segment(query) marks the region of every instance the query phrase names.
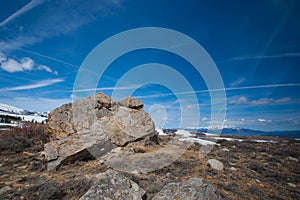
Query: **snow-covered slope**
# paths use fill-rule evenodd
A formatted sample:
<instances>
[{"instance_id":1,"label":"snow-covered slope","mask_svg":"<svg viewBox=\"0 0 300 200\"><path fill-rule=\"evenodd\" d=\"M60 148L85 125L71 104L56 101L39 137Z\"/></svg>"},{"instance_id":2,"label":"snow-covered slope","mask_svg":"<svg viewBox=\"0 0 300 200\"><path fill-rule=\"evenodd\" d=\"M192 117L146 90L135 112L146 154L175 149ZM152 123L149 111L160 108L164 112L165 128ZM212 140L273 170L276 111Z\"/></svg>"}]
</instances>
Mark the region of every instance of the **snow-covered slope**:
<instances>
[{"instance_id":1,"label":"snow-covered slope","mask_svg":"<svg viewBox=\"0 0 300 200\"><path fill-rule=\"evenodd\" d=\"M23 114L25 110L17 107L1 103L0 104L0 111L2 111L15 114Z\"/></svg>"},{"instance_id":2,"label":"snow-covered slope","mask_svg":"<svg viewBox=\"0 0 300 200\"><path fill-rule=\"evenodd\" d=\"M46 120L47 118L44 113L33 112L29 111L13 106L1 103L0 104L0 126L15 126L19 124L23 121L29 121L38 122L40 123Z\"/></svg>"}]
</instances>

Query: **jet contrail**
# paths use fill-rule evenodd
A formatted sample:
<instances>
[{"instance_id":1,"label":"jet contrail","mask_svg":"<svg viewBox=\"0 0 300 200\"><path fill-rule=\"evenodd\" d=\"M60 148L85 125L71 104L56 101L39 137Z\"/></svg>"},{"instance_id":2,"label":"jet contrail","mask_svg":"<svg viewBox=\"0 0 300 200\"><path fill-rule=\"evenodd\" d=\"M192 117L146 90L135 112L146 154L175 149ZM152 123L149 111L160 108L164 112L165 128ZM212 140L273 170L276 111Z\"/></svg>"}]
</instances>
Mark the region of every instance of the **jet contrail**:
<instances>
[{"instance_id":1,"label":"jet contrail","mask_svg":"<svg viewBox=\"0 0 300 200\"><path fill-rule=\"evenodd\" d=\"M52 79L44 80L37 82L36 83L27 85L19 86L4 88L0 88L0 92L8 91L12 91L25 90L39 88L44 87L58 83L63 82L64 82L64 79L59 78L57 79Z\"/></svg>"},{"instance_id":2,"label":"jet contrail","mask_svg":"<svg viewBox=\"0 0 300 200\"><path fill-rule=\"evenodd\" d=\"M239 90L252 89L266 88L281 87L285 87L300 86L300 83L288 83L286 84L274 84L264 85L248 86L238 87L224 88L208 90L186 91L188 92L171 93L159 94L158 94L143 96L136 96L136 98L152 98L164 96L167 96L175 94L188 94L199 93L210 92L227 91Z\"/></svg>"},{"instance_id":3,"label":"jet contrail","mask_svg":"<svg viewBox=\"0 0 300 200\"><path fill-rule=\"evenodd\" d=\"M25 5L20 9L18 10L14 13L8 17L0 23L0 27L1 27L12 21L16 18L25 13L29 11L35 7L43 3L45 1L43 0L32 0L32 1Z\"/></svg>"}]
</instances>

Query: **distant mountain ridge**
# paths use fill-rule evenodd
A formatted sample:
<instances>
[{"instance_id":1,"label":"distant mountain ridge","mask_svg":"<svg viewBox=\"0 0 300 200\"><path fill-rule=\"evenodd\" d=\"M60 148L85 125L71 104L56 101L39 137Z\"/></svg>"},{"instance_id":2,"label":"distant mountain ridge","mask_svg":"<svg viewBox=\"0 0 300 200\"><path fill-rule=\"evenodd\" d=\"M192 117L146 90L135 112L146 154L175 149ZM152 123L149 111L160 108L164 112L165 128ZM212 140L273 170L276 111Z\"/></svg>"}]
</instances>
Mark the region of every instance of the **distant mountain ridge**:
<instances>
[{"instance_id":1,"label":"distant mountain ridge","mask_svg":"<svg viewBox=\"0 0 300 200\"><path fill-rule=\"evenodd\" d=\"M241 128L224 128L221 130L221 134L223 135L242 136L266 136L281 137L296 138L300 138L300 130L296 130L270 131L266 131L256 130ZM215 129L202 128L198 129L185 129L191 132L200 132L207 133L218 134L220 131L220 129Z\"/></svg>"},{"instance_id":2,"label":"distant mountain ridge","mask_svg":"<svg viewBox=\"0 0 300 200\"><path fill-rule=\"evenodd\" d=\"M0 111L6 112L14 114L22 114L26 111L25 110L17 107L1 103L0 104Z\"/></svg>"},{"instance_id":3,"label":"distant mountain ridge","mask_svg":"<svg viewBox=\"0 0 300 200\"><path fill-rule=\"evenodd\" d=\"M15 126L19 124L19 123L23 121L40 122L40 123L44 122L47 118L48 113L46 112L38 112L30 111L20 108L6 104L2 103L0 103L0 128L2 127L11 126Z\"/></svg>"}]
</instances>

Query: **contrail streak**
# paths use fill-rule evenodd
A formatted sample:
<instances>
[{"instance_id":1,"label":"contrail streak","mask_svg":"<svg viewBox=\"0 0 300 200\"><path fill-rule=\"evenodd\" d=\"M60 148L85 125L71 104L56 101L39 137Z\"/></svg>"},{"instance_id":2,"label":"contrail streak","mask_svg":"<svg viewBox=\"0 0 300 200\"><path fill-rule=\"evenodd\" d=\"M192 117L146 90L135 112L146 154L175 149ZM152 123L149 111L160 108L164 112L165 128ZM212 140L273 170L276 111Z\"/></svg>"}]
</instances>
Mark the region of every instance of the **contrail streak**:
<instances>
[{"instance_id":1,"label":"contrail streak","mask_svg":"<svg viewBox=\"0 0 300 200\"><path fill-rule=\"evenodd\" d=\"M43 3L45 1L43 0L33 0L27 4L8 17L0 23L0 27L1 27L12 21L16 18L29 11L35 7Z\"/></svg>"},{"instance_id":2,"label":"contrail streak","mask_svg":"<svg viewBox=\"0 0 300 200\"><path fill-rule=\"evenodd\" d=\"M142 96L136 96L136 98L152 98L165 96L169 96L175 94L188 94L201 93L210 92L227 91L241 90L252 89L266 88L283 87L287 87L300 86L300 83L288 83L286 84L276 84L262 85L250 86L238 87L224 88L208 90L186 91L188 92L171 93L159 94L158 94Z\"/></svg>"}]
</instances>

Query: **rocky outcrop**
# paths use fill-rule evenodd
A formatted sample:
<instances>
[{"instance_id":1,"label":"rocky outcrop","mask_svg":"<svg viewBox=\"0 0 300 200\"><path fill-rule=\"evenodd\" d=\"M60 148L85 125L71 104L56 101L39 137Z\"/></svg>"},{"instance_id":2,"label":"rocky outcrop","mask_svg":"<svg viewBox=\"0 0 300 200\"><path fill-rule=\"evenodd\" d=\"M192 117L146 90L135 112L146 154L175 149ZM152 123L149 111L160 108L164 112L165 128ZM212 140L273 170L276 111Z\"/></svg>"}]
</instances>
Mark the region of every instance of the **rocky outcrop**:
<instances>
[{"instance_id":1,"label":"rocky outcrop","mask_svg":"<svg viewBox=\"0 0 300 200\"><path fill-rule=\"evenodd\" d=\"M141 101L130 96L120 101L119 104L123 106L135 109L142 109L143 107L143 103Z\"/></svg>"},{"instance_id":2,"label":"rocky outcrop","mask_svg":"<svg viewBox=\"0 0 300 200\"><path fill-rule=\"evenodd\" d=\"M153 199L154 200L176 199L193 200L217 200L222 198L217 195L216 194L214 188L209 184L204 184L201 178L190 178L188 181L184 182L176 182L178 183L173 182L168 184L158 193L157 193Z\"/></svg>"},{"instance_id":3,"label":"rocky outcrop","mask_svg":"<svg viewBox=\"0 0 300 200\"><path fill-rule=\"evenodd\" d=\"M44 145L44 152L45 157L48 162L47 169L51 171L56 169L62 164L66 164L71 163L77 160L87 160L97 158L99 158L114 148L112 144L109 140L98 138L95 136L90 136L91 140L83 140L77 136L72 136L59 140L53 141Z\"/></svg>"},{"instance_id":4,"label":"rocky outcrop","mask_svg":"<svg viewBox=\"0 0 300 200\"><path fill-rule=\"evenodd\" d=\"M125 176L113 170L107 170L106 172L98 174L94 176L94 181L91 187L80 199L81 200L86 200L95 199L102 200L111 199L134 200L141 200L145 194L145 191L141 188L133 181L129 179Z\"/></svg>"},{"instance_id":5,"label":"rocky outcrop","mask_svg":"<svg viewBox=\"0 0 300 200\"><path fill-rule=\"evenodd\" d=\"M80 154L86 155L86 149L95 157L98 158L115 147L125 146L129 143L138 140L148 138L154 143L153 139L157 139L157 133L155 130L154 124L149 114L142 109L143 105L139 100L129 97L117 103L109 97L102 93L98 93L89 97L77 101L72 104L66 104L50 112L46 127L46 131L52 140L52 142L45 144L44 154L48 163L48 169L54 169L67 160L77 158L81 158Z\"/></svg>"}]
</instances>

